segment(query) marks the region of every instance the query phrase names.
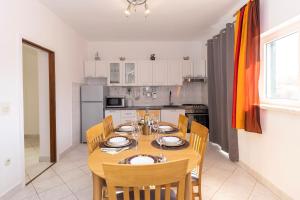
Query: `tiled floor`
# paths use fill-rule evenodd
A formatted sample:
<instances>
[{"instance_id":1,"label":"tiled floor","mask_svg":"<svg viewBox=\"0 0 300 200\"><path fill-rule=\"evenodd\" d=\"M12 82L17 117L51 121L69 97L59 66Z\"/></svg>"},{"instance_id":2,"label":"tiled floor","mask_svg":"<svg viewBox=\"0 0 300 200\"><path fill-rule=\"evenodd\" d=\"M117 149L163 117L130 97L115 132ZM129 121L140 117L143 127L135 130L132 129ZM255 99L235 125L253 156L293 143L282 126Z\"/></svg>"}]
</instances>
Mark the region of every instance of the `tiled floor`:
<instances>
[{"instance_id":1,"label":"tiled floor","mask_svg":"<svg viewBox=\"0 0 300 200\"><path fill-rule=\"evenodd\" d=\"M53 163L47 162L40 162L39 159L39 138L37 137L31 137L33 136L27 137L25 136L24 140L25 142L25 168L26 182L27 182L36 176L52 164Z\"/></svg>"},{"instance_id":2,"label":"tiled floor","mask_svg":"<svg viewBox=\"0 0 300 200\"><path fill-rule=\"evenodd\" d=\"M92 200L92 185L91 174L87 166L87 150L86 145L79 145L77 148L67 154L64 158L36 180L10 199L17 200ZM279 200L271 191L248 174L236 164L231 162L213 145L209 145L204 164L203 181L203 200L209 199L216 200L220 199L225 200Z\"/></svg>"}]
</instances>

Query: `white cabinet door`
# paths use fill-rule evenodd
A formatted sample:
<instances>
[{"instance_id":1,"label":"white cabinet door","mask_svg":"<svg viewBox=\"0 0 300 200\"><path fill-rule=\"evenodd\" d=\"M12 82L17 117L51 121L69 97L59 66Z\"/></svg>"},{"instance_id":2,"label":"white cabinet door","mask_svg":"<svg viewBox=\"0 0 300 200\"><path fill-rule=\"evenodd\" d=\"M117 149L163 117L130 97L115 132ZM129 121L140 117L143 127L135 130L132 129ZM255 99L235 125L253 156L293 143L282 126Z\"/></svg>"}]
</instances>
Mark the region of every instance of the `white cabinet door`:
<instances>
[{"instance_id":1,"label":"white cabinet door","mask_svg":"<svg viewBox=\"0 0 300 200\"><path fill-rule=\"evenodd\" d=\"M129 85L134 86L132 85L137 85L137 75L138 77L137 70L138 72L137 67L137 63L135 62L125 62L123 63L124 65L124 74L123 72L124 78L124 85Z\"/></svg>"},{"instance_id":2,"label":"white cabinet door","mask_svg":"<svg viewBox=\"0 0 300 200\"><path fill-rule=\"evenodd\" d=\"M168 66L168 62L166 61L154 61L153 64L153 85L157 86L162 85L167 85L168 83Z\"/></svg>"},{"instance_id":3,"label":"white cabinet door","mask_svg":"<svg viewBox=\"0 0 300 200\"><path fill-rule=\"evenodd\" d=\"M95 71L96 77L107 77L107 73L108 75L107 71L108 67L107 68L107 63L103 61L96 61Z\"/></svg>"},{"instance_id":4,"label":"white cabinet door","mask_svg":"<svg viewBox=\"0 0 300 200\"><path fill-rule=\"evenodd\" d=\"M182 62L180 61L169 61L168 64L168 85L182 85L183 80L182 75Z\"/></svg>"},{"instance_id":5,"label":"white cabinet door","mask_svg":"<svg viewBox=\"0 0 300 200\"><path fill-rule=\"evenodd\" d=\"M136 110L121 110L121 123L126 123L134 121L138 120L137 119L137 114Z\"/></svg>"},{"instance_id":6,"label":"white cabinet door","mask_svg":"<svg viewBox=\"0 0 300 200\"><path fill-rule=\"evenodd\" d=\"M179 115L182 114L184 115L185 114L185 110L183 109L166 109L164 110L165 109L161 110L161 121L168 122L174 124L174 125L178 125L178 123Z\"/></svg>"},{"instance_id":7,"label":"white cabinet door","mask_svg":"<svg viewBox=\"0 0 300 200\"><path fill-rule=\"evenodd\" d=\"M123 82L122 77L123 77L122 73L123 75L122 63L120 62L109 62L109 66L108 66L109 68L108 73L109 71L108 81L108 85L112 85L121 86Z\"/></svg>"},{"instance_id":8,"label":"white cabinet door","mask_svg":"<svg viewBox=\"0 0 300 200\"><path fill-rule=\"evenodd\" d=\"M105 110L105 117L110 116L108 115L112 115L114 127L116 127L121 124L121 110Z\"/></svg>"},{"instance_id":9,"label":"white cabinet door","mask_svg":"<svg viewBox=\"0 0 300 200\"><path fill-rule=\"evenodd\" d=\"M192 61L188 60L184 60L183 62L182 60L182 76L184 77L188 77L193 75L193 65Z\"/></svg>"},{"instance_id":10,"label":"white cabinet door","mask_svg":"<svg viewBox=\"0 0 300 200\"><path fill-rule=\"evenodd\" d=\"M93 60L89 60L91 61L85 61L84 66L84 77L86 78L91 77L95 77L95 72L96 62Z\"/></svg>"},{"instance_id":11,"label":"white cabinet door","mask_svg":"<svg viewBox=\"0 0 300 200\"><path fill-rule=\"evenodd\" d=\"M138 85L143 86L151 86L153 82L153 75L152 77L153 71L153 61L140 61L138 64Z\"/></svg>"}]
</instances>

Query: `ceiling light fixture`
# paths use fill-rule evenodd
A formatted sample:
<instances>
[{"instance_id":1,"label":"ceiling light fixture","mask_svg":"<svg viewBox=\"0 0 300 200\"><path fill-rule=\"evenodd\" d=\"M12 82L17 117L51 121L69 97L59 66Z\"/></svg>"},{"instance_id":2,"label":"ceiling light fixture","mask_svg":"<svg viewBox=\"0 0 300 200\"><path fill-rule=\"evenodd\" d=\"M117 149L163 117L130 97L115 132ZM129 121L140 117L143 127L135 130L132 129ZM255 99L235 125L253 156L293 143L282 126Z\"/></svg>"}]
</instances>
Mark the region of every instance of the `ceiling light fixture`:
<instances>
[{"instance_id":1,"label":"ceiling light fixture","mask_svg":"<svg viewBox=\"0 0 300 200\"><path fill-rule=\"evenodd\" d=\"M125 16L128 17L131 15L132 11L132 10L136 11L136 7L139 6L145 5L144 6L145 9L144 14L146 18L150 13L150 10L147 3L147 0L127 0L127 1L129 4L127 8L124 12Z\"/></svg>"}]
</instances>

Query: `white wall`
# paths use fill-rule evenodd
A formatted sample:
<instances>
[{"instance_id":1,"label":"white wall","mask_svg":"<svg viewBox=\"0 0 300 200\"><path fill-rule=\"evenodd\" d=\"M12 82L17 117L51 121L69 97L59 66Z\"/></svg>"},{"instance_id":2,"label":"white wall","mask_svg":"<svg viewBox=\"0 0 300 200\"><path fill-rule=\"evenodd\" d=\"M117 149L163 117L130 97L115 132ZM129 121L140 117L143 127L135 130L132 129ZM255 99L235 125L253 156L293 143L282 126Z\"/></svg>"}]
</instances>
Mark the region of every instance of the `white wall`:
<instances>
[{"instance_id":1,"label":"white wall","mask_svg":"<svg viewBox=\"0 0 300 200\"><path fill-rule=\"evenodd\" d=\"M300 114L287 113L282 111L266 110L261 110L261 119L263 134L261 135L239 131L239 139L240 161L241 161L257 172L293 199L299 199L300 197L299 183L300 171L300 161L299 157L300 153L300 144L299 146L300 136L299 132L300 128ZM300 0L288 0L284 1L276 0L263 0L261 3L261 28L264 33L287 20L300 14Z\"/></svg>"},{"instance_id":2,"label":"white wall","mask_svg":"<svg viewBox=\"0 0 300 200\"><path fill-rule=\"evenodd\" d=\"M24 135L39 135L39 90L38 86L39 82L38 57L37 51L27 46L23 46L23 88L24 96L23 94L24 104Z\"/></svg>"},{"instance_id":3,"label":"white wall","mask_svg":"<svg viewBox=\"0 0 300 200\"><path fill-rule=\"evenodd\" d=\"M55 15L45 7L37 0L10 0L8 1L1 1L0 12L0 25L1 29L0 36L0 125L0 133L1 137L0 144L0 197L14 187L23 182L24 172L24 149L23 130L22 75L22 46L21 39L22 37L46 47L54 51L56 55L56 93L57 127L57 149L59 154L72 145L72 82L81 82L83 78L83 72L82 65L86 47L86 42Z\"/></svg>"}]
</instances>

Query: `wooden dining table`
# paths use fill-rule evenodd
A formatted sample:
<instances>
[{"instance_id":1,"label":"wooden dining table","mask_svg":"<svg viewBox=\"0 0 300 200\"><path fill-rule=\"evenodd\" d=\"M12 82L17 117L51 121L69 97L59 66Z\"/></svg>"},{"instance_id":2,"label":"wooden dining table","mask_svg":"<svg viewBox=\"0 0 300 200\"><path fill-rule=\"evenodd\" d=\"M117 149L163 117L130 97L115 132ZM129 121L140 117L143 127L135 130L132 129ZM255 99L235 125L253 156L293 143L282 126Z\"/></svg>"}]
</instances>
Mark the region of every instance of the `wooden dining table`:
<instances>
[{"instance_id":1,"label":"wooden dining table","mask_svg":"<svg viewBox=\"0 0 300 200\"><path fill-rule=\"evenodd\" d=\"M184 159L189 159L188 168L187 170L186 181L185 200L192 200L192 188L191 171L196 168L200 160L199 154L190 146L186 148L182 149L174 150L165 150L154 147L150 144L155 139L155 135L143 135L141 134L139 138L137 148L133 147L133 148L113 155L105 152L102 152L100 148L96 149L94 152L89 155L88 160L88 165L92 173L93 177L93 200L102 200L102 188L105 182L105 177L102 165L104 164L102 163L118 164L120 161L132 156L139 154L157 155L163 154L166 158L166 162ZM178 132L174 135L180 135L180 132ZM110 135L113 136L117 134L113 133ZM151 176L151 172L149 172L149 176ZM130 137L130 134L127 135Z\"/></svg>"}]
</instances>

